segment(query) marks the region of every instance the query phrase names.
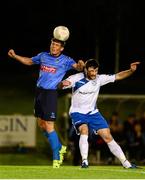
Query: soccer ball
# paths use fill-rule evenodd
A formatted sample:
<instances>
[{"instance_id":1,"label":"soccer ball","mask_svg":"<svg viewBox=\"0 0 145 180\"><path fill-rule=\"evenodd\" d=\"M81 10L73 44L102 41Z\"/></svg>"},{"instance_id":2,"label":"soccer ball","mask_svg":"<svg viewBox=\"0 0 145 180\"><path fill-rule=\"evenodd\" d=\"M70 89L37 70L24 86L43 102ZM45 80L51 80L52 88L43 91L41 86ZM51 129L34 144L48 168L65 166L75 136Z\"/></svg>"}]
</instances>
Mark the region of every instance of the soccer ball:
<instances>
[{"instance_id":1,"label":"soccer ball","mask_svg":"<svg viewBox=\"0 0 145 180\"><path fill-rule=\"evenodd\" d=\"M64 41L68 40L70 34L68 28L64 26L58 26L54 29L53 34L54 38L60 40L60 41Z\"/></svg>"}]
</instances>

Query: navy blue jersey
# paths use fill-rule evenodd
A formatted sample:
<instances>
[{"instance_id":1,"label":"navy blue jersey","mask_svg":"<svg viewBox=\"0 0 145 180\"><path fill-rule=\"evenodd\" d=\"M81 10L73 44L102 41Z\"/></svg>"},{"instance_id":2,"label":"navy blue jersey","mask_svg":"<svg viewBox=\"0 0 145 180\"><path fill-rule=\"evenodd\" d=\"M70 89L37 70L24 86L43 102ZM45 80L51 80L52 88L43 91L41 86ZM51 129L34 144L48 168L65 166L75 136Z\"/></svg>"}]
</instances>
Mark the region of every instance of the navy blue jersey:
<instances>
[{"instance_id":1,"label":"navy blue jersey","mask_svg":"<svg viewBox=\"0 0 145 180\"><path fill-rule=\"evenodd\" d=\"M37 87L45 89L57 89L57 86L60 81L61 81L64 76L66 72L67 71L73 68L72 65L76 63L73 59L69 57L62 54L60 56L56 57L51 55L50 53L46 52L42 52L36 56L32 57L32 60L34 64L39 64L40 66L40 70L39 77L37 81Z\"/></svg>"}]
</instances>

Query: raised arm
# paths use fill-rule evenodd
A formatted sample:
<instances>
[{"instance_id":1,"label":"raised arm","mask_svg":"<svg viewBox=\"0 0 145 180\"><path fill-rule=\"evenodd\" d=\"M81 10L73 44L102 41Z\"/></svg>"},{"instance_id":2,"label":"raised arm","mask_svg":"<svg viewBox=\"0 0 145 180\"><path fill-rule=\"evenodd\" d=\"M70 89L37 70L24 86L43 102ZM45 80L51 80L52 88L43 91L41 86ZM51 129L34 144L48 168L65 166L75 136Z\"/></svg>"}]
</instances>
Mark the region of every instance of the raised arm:
<instances>
[{"instance_id":1,"label":"raised arm","mask_svg":"<svg viewBox=\"0 0 145 180\"><path fill-rule=\"evenodd\" d=\"M130 64L130 69L123 71L122 71L118 73L116 73L115 78L117 80L121 80L126 78L133 74L136 70L138 65L141 63L139 62L135 62Z\"/></svg>"},{"instance_id":2,"label":"raised arm","mask_svg":"<svg viewBox=\"0 0 145 180\"><path fill-rule=\"evenodd\" d=\"M31 58L21 56L17 55L13 49L12 49L8 51L8 56L22 63L22 64L29 65L33 65L33 62Z\"/></svg>"},{"instance_id":3,"label":"raised arm","mask_svg":"<svg viewBox=\"0 0 145 180\"><path fill-rule=\"evenodd\" d=\"M82 71L84 67L85 64L83 60L79 60L78 63L73 64L73 68L74 68L78 71Z\"/></svg>"}]
</instances>

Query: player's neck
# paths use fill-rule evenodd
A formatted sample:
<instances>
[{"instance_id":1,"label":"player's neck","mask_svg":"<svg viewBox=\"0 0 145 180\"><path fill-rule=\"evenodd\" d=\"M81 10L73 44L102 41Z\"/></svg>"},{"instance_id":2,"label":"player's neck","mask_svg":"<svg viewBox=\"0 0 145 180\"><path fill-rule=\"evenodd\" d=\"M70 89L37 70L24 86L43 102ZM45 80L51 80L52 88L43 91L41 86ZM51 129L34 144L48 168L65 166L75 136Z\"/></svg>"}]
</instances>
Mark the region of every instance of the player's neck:
<instances>
[{"instance_id":1,"label":"player's neck","mask_svg":"<svg viewBox=\"0 0 145 180\"><path fill-rule=\"evenodd\" d=\"M54 54L50 53L51 56L55 57L59 57L62 53Z\"/></svg>"}]
</instances>

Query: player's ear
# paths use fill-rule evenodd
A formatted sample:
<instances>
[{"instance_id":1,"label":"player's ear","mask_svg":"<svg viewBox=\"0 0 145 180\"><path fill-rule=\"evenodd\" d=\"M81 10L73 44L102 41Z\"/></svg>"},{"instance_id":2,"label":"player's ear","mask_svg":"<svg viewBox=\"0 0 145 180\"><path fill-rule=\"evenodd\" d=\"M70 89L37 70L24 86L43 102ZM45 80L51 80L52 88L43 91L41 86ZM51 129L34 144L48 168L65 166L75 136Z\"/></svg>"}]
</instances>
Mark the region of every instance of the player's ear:
<instances>
[{"instance_id":1,"label":"player's ear","mask_svg":"<svg viewBox=\"0 0 145 180\"><path fill-rule=\"evenodd\" d=\"M61 53L64 49L64 47L61 47Z\"/></svg>"}]
</instances>

